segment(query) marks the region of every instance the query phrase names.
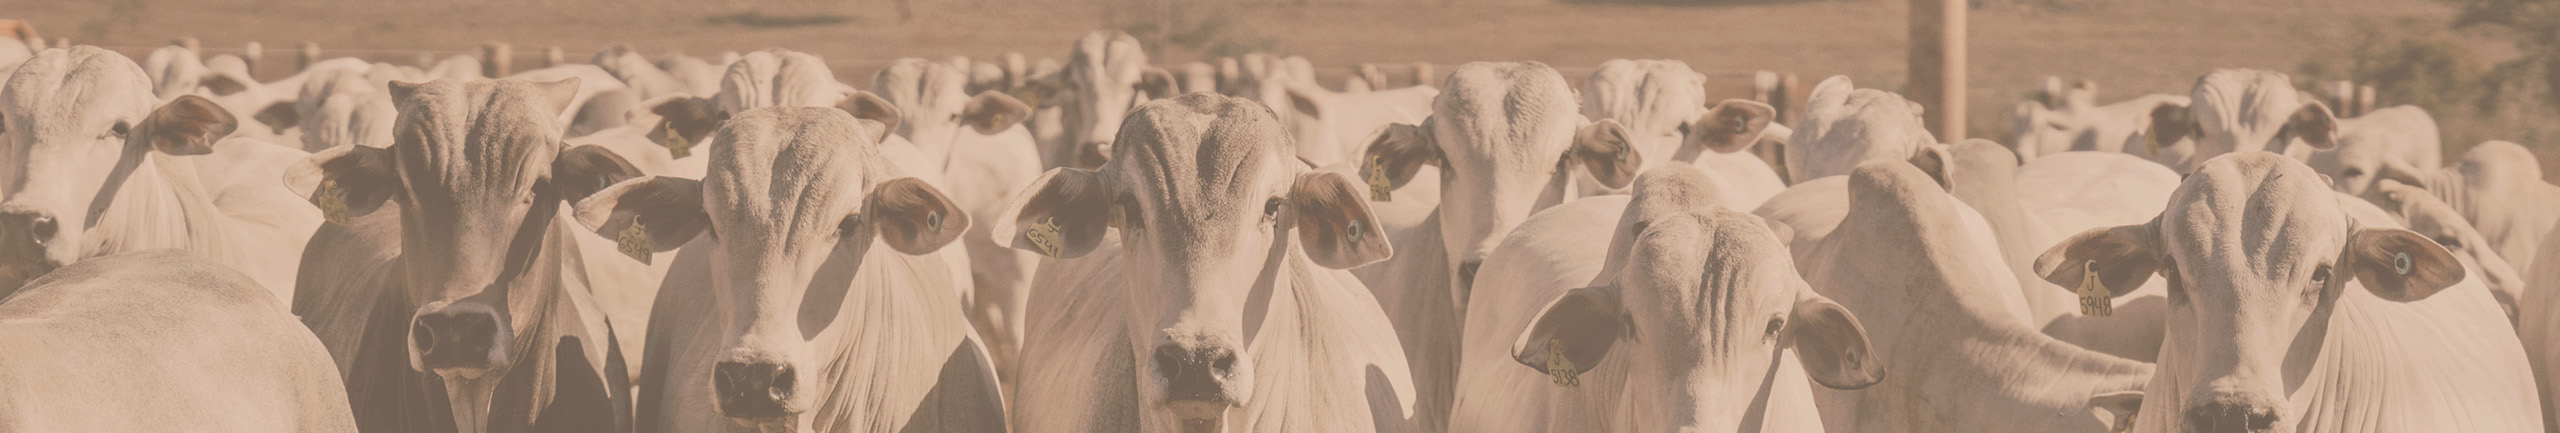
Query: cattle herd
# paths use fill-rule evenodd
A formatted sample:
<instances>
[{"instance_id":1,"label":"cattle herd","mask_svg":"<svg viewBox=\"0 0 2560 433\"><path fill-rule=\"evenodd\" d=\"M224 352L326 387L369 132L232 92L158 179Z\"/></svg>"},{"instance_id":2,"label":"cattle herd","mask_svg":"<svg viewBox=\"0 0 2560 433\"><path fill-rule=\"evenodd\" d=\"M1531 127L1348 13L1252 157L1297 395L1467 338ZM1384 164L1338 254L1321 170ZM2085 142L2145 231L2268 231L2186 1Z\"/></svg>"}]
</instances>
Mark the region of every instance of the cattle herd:
<instances>
[{"instance_id":1,"label":"cattle herd","mask_svg":"<svg viewBox=\"0 0 2560 433\"><path fill-rule=\"evenodd\" d=\"M0 432L1534 432L2559 432L2560 194L2523 145L2491 141L2446 161L2428 112L2322 99L2273 71L2210 70L2188 92L2099 105L2094 86L2052 87L2018 106L2016 139L1939 141L1904 97L1833 76L1798 94L1763 76L1755 96L1710 99L1705 76L1674 60L1611 60L1578 81L1542 63L1415 64L1412 87L1365 66L1342 86L1322 86L1304 58L1258 55L1156 67L1131 35L1102 30L1075 40L1063 59L899 59L865 83L841 83L820 57L786 50L651 59L619 46L592 58L491 78L472 55L411 66L349 58L308 61L289 77L261 82L248 73L256 59L167 46L141 57L43 39L0 21L0 109Z\"/></svg>"}]
</instances>

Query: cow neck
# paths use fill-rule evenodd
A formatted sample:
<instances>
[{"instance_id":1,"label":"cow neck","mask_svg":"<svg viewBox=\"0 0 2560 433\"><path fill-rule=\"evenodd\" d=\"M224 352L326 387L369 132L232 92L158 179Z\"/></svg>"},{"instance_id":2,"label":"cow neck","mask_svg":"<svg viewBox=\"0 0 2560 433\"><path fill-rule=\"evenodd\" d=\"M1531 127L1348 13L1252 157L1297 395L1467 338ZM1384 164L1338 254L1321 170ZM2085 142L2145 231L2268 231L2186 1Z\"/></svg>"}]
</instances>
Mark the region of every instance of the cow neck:
<instances>
[{"instance_id":1,"label":"cow neck","mask_svg":"<svg viewBox=\"0 0 2560 433\"><path fill-rule=\"evenodd\" d=\"M849 257L841 247L811 280L812 285L826 285L842 299L833 302L833 313L821 328L811 330L806 322L800 324L809 344L807 353L821 366L821 403L809 419L822 426L832 423L883 421L906 416L912 408L895 408L915 402L874 400L886 396L921 395L936 384L938 377L913 373L941 369L970 328L957 309L932 307L959 304L958 293L947 288L965 286L965 281L951 281L946 261L938 254L918 256L899 253L875 238L860 256ZM803 303L827 303L827 297L809 295ZM804 305L797 314L811 318L813 305Z\"/></svg>"},{"instance_id":2,"label":"cow neck","mask_svg":"<svg viewBox=\"0 0 2560 433\"><path fill-rule=\"evenodd\" d=\"M576 227L553 206L537 206L520 225L508 247L510 268L499 277L515 322L520 325L510 348L516 357L495 390L487 420L541 420L542 410L551 406L558 389L559 377L568 374L592 374L603 378L604 371L568 372L558 371L561 346L564 338L579 338L579 347L594 368L603 369L609 344L603 331L605 318L592 305L584 279L576 261L586 259L577 254L574 240L566 238ZM560 203L548 194L538 194L537 203Z\"/></svg>"},{"instance_id":3,"label":"cow neck","mask_svg":"<svg viewBox=\"0 0 2560 433\"><path fill-rule=\"evenodd\" d=\"M238 256L226 254L228 239L219 220L221 214L196 176L194 161L144 150L137 152L129 151L120 160L102 188L94 194L89 204L83 258L150 249L184 249L230 266L238 267Z\"/></svg>"}]
</instances>

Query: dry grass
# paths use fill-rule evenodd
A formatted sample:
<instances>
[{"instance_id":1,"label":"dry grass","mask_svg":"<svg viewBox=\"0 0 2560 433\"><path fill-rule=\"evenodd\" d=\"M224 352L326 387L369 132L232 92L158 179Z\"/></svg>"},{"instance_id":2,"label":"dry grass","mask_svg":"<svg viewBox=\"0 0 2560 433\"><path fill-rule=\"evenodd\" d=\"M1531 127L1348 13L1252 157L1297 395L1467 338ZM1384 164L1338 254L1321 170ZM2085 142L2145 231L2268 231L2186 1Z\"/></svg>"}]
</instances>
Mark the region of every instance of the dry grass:
<instances>
[{"instance_id":1,"label":"dry grass","mask_svg":"<svg viewBox=\"0 0 2560 433\"><path fill-rule=\"evenodd\" d=\"M1869 87L1895 89L1904 81L1905 2L1890 0L1570 0L955 0L759 1L471 0L435 3L386 0L0 0L0 10L34 21L49 37L138 49L181 36L196 36L216 51L256 39L277 50L308 39L343 53L405 63L421 50L465 51L487 40L513 42L523 54L545 46L566 46L574 59L611 44L627 43L650 53L792 48L828 57L849 82L864 83L872 70L897 57L991 56L1011 51L1036 56L1062 56L1072 39L1089 29L1156 25L1134 17L1173 15L1175 24L1156 27L1182 42L1158 50L1157 63L1182 62L1244 49L1272 49L1304 55L1336 76L1357 62L1454 64L1474 60L1537 60L1576 73L1611 58L1674 58L1708 71L1776 70L1796 73L1808 83L1842 73ZM2044 75L2097 80L2107 101L2145 93L2183 93L2197 75L2214 68L2260 68L2292 72L2346 69L2351 54L2372 36L2430 32L2491 59L2513 49L2478 35L2444 32L2454 9L2431 0L1979 0L1971 21L1971 136L2005 137L2011 106ZM2493 129L2447 133L2459 137L2514 137ZM899 1L911 2L912 20L900 20Z\"/></svg>"}]
</instances>

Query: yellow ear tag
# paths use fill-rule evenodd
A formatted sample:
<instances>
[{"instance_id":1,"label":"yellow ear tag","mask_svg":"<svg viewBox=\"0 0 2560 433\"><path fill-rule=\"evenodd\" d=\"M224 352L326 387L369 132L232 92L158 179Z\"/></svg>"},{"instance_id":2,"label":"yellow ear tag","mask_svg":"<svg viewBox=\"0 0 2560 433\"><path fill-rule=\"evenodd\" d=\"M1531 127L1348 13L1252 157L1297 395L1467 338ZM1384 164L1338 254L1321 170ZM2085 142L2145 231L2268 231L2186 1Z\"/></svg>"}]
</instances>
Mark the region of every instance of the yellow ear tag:
<instances>
[{"instance_id":1,"label":"yellow ear tag","mask_svg":"<svg viewBox=\"0 0 2560 433\"><path fill-rule=\"evenodd\" d=\"M1578 375L1579 370L1570 359L1565 356L1563 346L1560 340L1554 339L1549 339L1547 349L1546 369L1554 385L1564 387L1578 387L1579 383Z\"/></svg>"},{"instance_id":2,"label":"yellow ear tag","mask_svg":"<svg viewBox=\"0 0 2560 433\"><path fill-rule=\"evenodd\" d=\"M1364 174L1364 179L1370 189L1371 201L1380 202L1392 202L1391 194L1392 186L1388 178L1385 167L1378 162L1378 156L1371 155Z\"/></svg>"},{"instance_id":3,"label":"yellow ear tag","mask_svg":"<svg viewBox=\"0 0 2560 433\"><path fill-rule=\"evenodd\" d=\"M622 253L646 264L651 262L654 251L653 242L649 236L643 223L636 215L630 225L618 233L617 240L617 249Z\"/></svg>"},{"instance_id":4,"label":"yellow ear tag","mask_svg":"<svg viewBox=\"0 0 2560 433\"><path fill-rule=\"evenodd\" d=\"M2159 156L2161 145L2157 136L2145 133L2145 148L2149 156Z\"/></svg>"},{"instance_id":5,"label":"yellow ear tag","mask_svg":"<svg viewBox=\"0 0 2560 433\"><path fill-rule=\"evenodd\" d=\"M2085 316L2098 317L2106 317L2112 314L2112 293L2104 287L2098 275L2094 270L2094 260L2084 262L2084 280L2075 291L2079 296L2081 313Z\"/></svg>"},{"instance_id":6,"label":"yellow ear tag","mask_svg":"<svg viewBox=\"0 0 2560 433\"><path fill-rule=\"evenodd\" d=\"M665 132L667 137L665 146L669 151L672 158L681 159L689 156L692 143L680 133L672 122L667 122Z\"/></svg>"},{"instance_id":7,"label":"yellow ear tag","mask_svg":"<svg viewBox=\"0 0 2560 433\"><path fill-rule=\"evenodd\" d=\"M1042 220L1026 228L1024 235L1038 251L1047 256L1056 257L1062 255L1063 241L1059 226L1055 224L1053 216Z\"/></svg>"},{"instance_id":8,"label":"yellow ear tag","mask_svg":"<svg viewBox=\"0 0 2560 433\"><path fill-rule=\"evenodd\" d=\"M337 186L333 180L324 180L313 193L312 198L316 207L321 211L326 222L341 225L351 225L350 211L344 200L344 194Z\"/></svg>"}]
</instances>

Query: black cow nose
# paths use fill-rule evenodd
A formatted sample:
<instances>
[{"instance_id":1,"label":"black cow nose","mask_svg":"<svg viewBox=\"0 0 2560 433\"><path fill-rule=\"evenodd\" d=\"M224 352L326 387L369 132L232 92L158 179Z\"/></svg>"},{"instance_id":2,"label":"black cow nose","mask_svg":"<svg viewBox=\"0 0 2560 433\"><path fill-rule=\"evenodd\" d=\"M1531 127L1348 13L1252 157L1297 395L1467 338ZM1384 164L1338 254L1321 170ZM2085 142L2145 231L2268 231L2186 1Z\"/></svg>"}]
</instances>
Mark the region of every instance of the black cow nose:
<instances>
[{"instance_id":1,"label":"black cow nose","mask_svg":"<svg viewBox=\"0 0 2560 433\"><path fill-rule=\"evenodd\" d=\"M58 226L55 219L49 215L37 215L30 219L27 226L30 234L39 245L43 245L58 233Z\"/></svg>"},{"instance_id":2,"label":"black cow nose","mask_svg":"<svg viewBox=\"0 0 2560 433\"><path fill-rule=\"evenodd\" d=\"M2274 408L2251 405L2231 404L2208 404L2189 409L2185 415L2190 426L2197 432L2210 433L2256 433L2273 431L2278 416Z\"/></svg>"},{"instance_id":3,"label":"black cow nose","mask_svg":"<svg viewBox=\"0 0 2560 433\"><path fill-rule=\"evenodd\" d=\"M793 395L796 382L796 369L784 364L763 362L724 362L715 363L714 386L719 411L727 417L753 419L784 417L794 412L784 405Z\"/></svg>"},{"instance_id":4,"label":"black cow nose","mask_svg":"<svg viewBox=\"0 0 2560 433\"><path fill-rule=\"evenodd\" d=\"M429 370L454 368L469 369L488 368L506 359L507 325L493 309L475 305L457 305L417 316L413 324L411 338L422 367Z\"/></svg>"},{"instance_id":5,"label":"black cow nose","mask_svg":"<svg viewBox=\"0 0 2560 433\"><path fill-rule=\"evenodd\" d=\"M1178 344L1165 344L1159 346L1154 355L1154 363L1159 375L1168 380L1166 399L1170 401L1194 401L1227 402L1227 380L1233 377L1238 361L1236 351L1220 345L1201 345L1193 348Z\"/></svg>"}]
</instances>

